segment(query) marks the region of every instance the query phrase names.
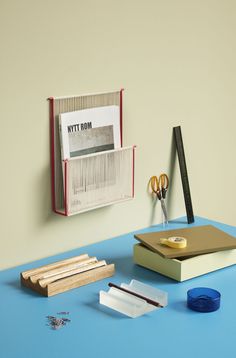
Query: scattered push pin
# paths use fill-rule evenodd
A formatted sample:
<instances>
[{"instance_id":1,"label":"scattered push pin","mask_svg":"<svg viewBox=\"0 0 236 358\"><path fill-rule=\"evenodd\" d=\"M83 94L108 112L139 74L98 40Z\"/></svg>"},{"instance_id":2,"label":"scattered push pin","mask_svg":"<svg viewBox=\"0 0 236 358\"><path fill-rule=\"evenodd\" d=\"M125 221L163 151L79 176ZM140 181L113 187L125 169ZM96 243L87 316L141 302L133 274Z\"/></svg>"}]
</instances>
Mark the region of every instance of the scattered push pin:
<instances>
[{"instance_id":1,"label":"scattered push pin","mask_svg":"<svg viewBox=\"0 0 236 358\"><path fill-rule=\"evenodd\" d=\"M48 318L48 324L46 324L52 328L50 329L57 330L61 328L67 324L65 323L71 322L71 320L67 318L62 317L60 318L53 316L46 316L47 320ZM61 312L57 314L69 314L69 312Z\"/></svg>"}]
</instances>

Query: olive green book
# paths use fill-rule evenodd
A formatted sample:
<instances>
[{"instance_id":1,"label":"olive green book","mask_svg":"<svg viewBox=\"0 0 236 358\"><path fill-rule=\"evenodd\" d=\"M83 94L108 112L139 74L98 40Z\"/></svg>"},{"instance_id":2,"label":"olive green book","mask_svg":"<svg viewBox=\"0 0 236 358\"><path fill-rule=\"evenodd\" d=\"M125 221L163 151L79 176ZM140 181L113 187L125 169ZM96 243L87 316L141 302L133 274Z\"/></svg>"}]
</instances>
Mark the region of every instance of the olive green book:
<instances>
[{"instance_id":1,"label":"olive green book","mask_svg":"<svg viewBox=\"0 0 236 358\"><path fill-rule=\"evenodd\" d=\"M142 234L136 234L133 236L151 250L166 258L174 258L192 256L225 250L236 249L236 238L219 229L212 225L207 225L203 226L199 226L179 229L160 231ZM183 237L187 239L187 245L185 248L181 248L177 249L161 244L161 239L169 237Z\"/></svg>"}]
</instances>

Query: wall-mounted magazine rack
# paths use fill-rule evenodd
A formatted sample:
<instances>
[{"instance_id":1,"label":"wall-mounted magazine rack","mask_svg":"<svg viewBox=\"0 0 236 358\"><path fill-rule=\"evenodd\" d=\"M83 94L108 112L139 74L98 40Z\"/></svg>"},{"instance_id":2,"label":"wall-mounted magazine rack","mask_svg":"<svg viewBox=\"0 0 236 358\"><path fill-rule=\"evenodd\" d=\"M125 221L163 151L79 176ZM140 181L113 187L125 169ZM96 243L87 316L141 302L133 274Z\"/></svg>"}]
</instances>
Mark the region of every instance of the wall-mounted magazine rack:
<instances>
[{"instance_id":1,"label":"wall-mounted magazine rack","mask_svg":"<svg viewBox=\"0 0 236 358\"><path fill-rule=\"evenodd\" d=\"M53 211L64 216L68 216L131 199L134 197L134 156L135 146L129 147L122 147L122 100L123 90L113 92L69 97L53 98L49 98L50 108L51 151L51 176L52 198L52 205ZM64 113L105 106L119 106L120 134L121 148L99 152L62 160L59 126L59 116Z\"/></svg>"}]
</instances>

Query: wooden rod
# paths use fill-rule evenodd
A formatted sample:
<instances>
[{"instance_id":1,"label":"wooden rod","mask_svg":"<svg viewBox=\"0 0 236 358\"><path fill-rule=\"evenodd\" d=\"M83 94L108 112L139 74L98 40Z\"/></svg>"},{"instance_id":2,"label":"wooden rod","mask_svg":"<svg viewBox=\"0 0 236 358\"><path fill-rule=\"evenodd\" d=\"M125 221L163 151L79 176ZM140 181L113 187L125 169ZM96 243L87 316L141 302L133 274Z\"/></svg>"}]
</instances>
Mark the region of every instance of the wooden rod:
<instances>
[{"instance_id":1,"label":"wooden rod","mask_svg":"<svg viewBox=\"0 0 236 358\"><path fill-rule=\"evenodd\" d=\"M38 281L38 283L41 287L45 287L49 284L51 283L67 277L68 277L84 272L95 269L99 267L104 266L106 265L106 261L104 260L91 264L85 265L76 269L61 273L57 275L43 279Z\"/></svg>"},{"instance_id":2,"label":"wooden rod","mask_svg":"<svg viewBox=\"0 0 236 358\"><path fill-rule=\"evenodd\" d=\"M39 273L48 271L48 270L64 266L65 265L75 262L81 261L88 258L89 257L88 254L82 254L82 255L74 257L60 261L56 262L36 268L22 272L22 276L24 279L28 279L31 276Z\"/></svg>"},{"instance_id":3,"label":"wooden rod","mask_svg":"<svg viewBox=\"0 0 236 358\"><path fill-rule=\"evenodd\" d=\"M157 307L163 308L163 305L162 305L158 302L152 300L144 296L138 294L132 291L130 291L115 284L111 283L108 284L109 287L113 287L127 293L137 297L146 301L147 303Z\"/></svg>"},{"instance_id":4,"label":"wooden rod","mask_svg":"<svg viewBox=\"0 0 236 358\"><path fill-rule=\"evenodd\" d=\"M32 283L36 283L38 280L45 279L70 271L87 265L91 263L94 263L98 261L96 257L93 257L91 258L67 265L51 270L41 273L34 275L29 278Z\"/></svg>"}]
</instances>

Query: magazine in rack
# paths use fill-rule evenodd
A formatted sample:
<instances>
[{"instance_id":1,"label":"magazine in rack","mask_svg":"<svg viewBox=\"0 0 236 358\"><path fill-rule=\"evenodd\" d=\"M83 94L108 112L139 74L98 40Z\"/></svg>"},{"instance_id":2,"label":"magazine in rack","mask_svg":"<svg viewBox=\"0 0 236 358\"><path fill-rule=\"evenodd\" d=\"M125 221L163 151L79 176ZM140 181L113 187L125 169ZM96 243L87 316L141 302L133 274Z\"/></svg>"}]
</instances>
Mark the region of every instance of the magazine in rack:
<instances>
[{"instance_id":1,"label":"magazine in rack","mask_svg":"<svg viewBox=\"0 0 236 358\"><path fill-rule=\"evenodd\" d=\"M120 126L120 120L119 107L114 105L112 106L106 106L86 109L72 112L62 113L59 117L61 142L62 155L62 159L67 159L78 156L108 150L117 149L121 147Z\"/></svg>"}]
</instances>

